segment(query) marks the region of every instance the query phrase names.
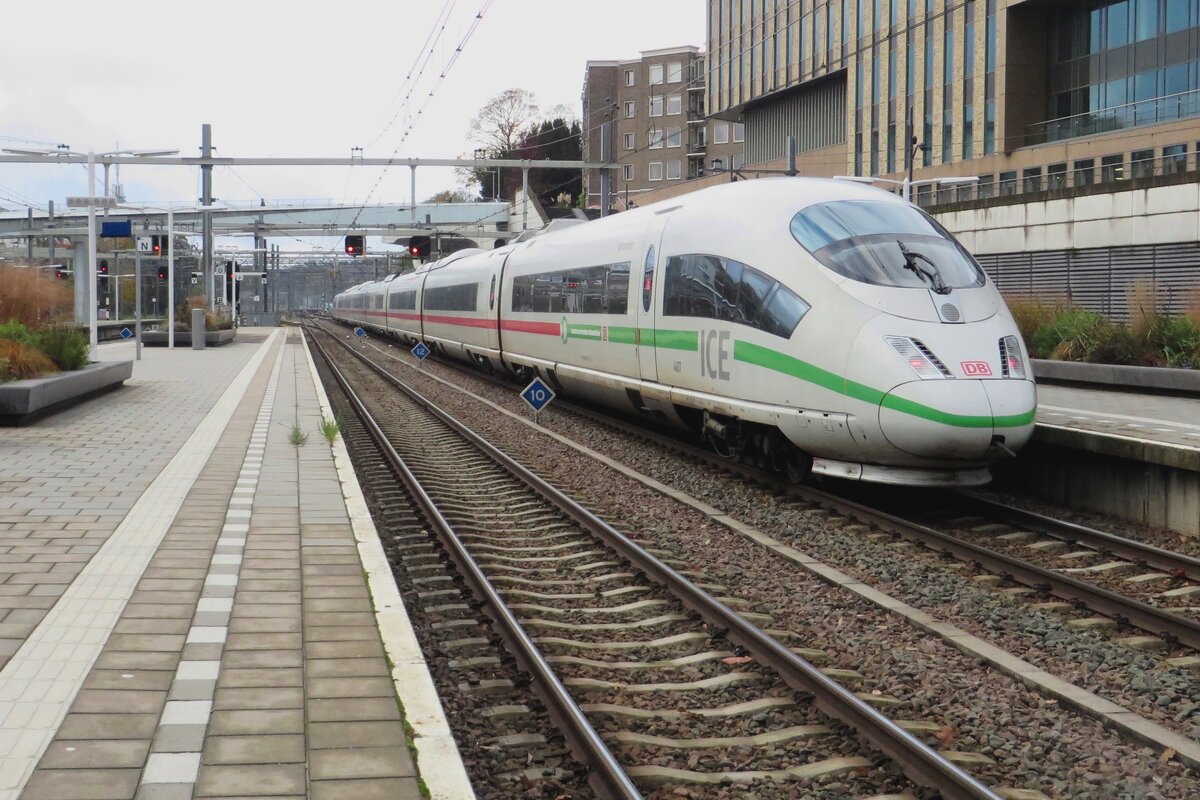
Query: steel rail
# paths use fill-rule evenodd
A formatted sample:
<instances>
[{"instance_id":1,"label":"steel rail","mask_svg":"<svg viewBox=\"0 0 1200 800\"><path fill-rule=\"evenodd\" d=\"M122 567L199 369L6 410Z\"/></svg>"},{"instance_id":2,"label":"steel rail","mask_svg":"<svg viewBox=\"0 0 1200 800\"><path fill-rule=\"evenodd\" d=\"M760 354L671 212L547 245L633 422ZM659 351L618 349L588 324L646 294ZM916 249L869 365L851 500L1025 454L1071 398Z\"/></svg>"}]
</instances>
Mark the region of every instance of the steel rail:
<instances>
[{"instance_id":1,"label":"steel rail","mask_svg":"<svg viewBox=\"0 0 1200 800\"><path fill-rule=\"evenodd\" d=\"M533 685L574 750L589 767L589 783L601 797L625 800L640 800L642 795L622 768L501 597L485 576L458 536L383 432L317 337L311 336L313 343L358 416L391 467L398 473L474 592L486 603L492 615L494 626L527 673L533 678Z\"/></svg>"},{"instance_id":2,"label":"steel rail","mask_svg":"<svg viewBox=\"0 0 1200 800\"><path fill-rule=\"evenodd\" d=\"M493 459L497 463L637 567L651 579L670 589L682 602L733 641L745 648L757 661L770 667L792 688L812 695L818 708L856 730L900 767L906 776L918 784L937 789L945 800L1000 800L1000 796L828 676L699 587L457 420L369 357L334 337L343 347L387 381Z\"/></svg>"},{"instance_id":3,"label":"steel rail","mask_svg":"<svg viewBox=\"0 0 1200 800\"><path fill-rule=\"evenodd\" d=\"M960 494L972 504L986 508L989 513L1010 523L1035 528L1042 528L1044 533L1053 537L1069 539L1170 574L1200 581L1200 559L1075 523L1050 517L1042 514L967 493Z\"/></svg>"}]
</instances>

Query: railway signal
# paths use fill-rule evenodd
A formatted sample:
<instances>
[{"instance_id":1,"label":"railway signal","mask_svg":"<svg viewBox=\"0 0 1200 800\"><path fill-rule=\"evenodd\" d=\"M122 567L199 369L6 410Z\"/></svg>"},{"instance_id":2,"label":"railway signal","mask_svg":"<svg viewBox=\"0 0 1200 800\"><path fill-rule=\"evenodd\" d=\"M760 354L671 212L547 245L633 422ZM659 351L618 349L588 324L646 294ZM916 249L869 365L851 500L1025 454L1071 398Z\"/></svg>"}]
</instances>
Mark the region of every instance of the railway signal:
<instances>
[{"instance_id":1,"label":"railway signal","mask_svg":"<svg viewBox=\"0 0 1200 800\"><path fill-rule=\"evenodd\" d=\"M428 258L431 252L432 242L430 236L420 235L410 237L409 244L409 253L411 257L423 259Z\"/></svg>"},{"instance_id":2,"label":"railway signal","mask_svg":"<svg viewBox=\"0 0 1200 800\"><path fill-rule=\"evenodd\" d=\"M352 256L361 256L365 250L364 240L366 238L362 235L346 235L344 242L344 249L346 254Z\"/></svg>"}]
</instances>

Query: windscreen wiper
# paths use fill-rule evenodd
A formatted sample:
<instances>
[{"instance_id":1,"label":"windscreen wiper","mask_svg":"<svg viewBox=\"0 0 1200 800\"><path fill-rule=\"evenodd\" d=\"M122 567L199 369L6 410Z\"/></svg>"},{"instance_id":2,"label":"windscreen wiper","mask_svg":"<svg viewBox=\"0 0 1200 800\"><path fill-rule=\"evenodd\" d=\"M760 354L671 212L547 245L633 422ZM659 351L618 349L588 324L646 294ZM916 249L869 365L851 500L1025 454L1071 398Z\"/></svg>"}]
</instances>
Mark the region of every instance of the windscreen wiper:
<instances>
[{"instance_id":1,"label":"windscreen wiper","mask_svg":"<svg viewBox=\"0 0 1200 800\"><path fill-rule=\"evenodd\" d=\"M945 282L941 275L936 263L922 253L910 250L902 241L896 240L905 260L905 268L910 270L927 279L936 293L944 295L951 293L951 288ZM929 267L921 265L919 261L924 261Z\"/></svg>"}]
</instances>

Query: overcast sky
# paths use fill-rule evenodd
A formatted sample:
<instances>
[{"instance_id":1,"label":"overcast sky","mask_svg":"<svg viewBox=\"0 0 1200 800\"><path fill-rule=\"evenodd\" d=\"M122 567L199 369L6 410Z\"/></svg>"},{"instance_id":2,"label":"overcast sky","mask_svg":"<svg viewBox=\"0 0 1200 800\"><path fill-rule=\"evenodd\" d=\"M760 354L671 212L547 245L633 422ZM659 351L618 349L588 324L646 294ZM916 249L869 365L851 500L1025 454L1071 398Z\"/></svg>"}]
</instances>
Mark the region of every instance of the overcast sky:
<instances>
[{"instance_id":1,"label":"overcast sky","mask_svg":"<svg viewBox=\"0 0 1200 800\"><path fill-rule=\"evenodd\" d=\"M201 123L211 123L218 156L348 156L355 145L370 157L452 157L472 152L466 136L470 119L489 98L513 86L532 91L542 109L566 103L578 114L585 61L634 57L642 50L691 44L704 47L706 0L492 0L340 0L324 3L271 0L208 0L204 2L59 0L53 3L5 2L0 59L0 146L68 145L75 151L171 147L186 155L198 154ZM381 168L351 167L272 168L215 169L214 196L231 201L313 198L362 201L379 178ZM87 193L86 170L80 166L0 165L0 207L10 209ZM129 201L195 201L199 195L199 169L122 167L122 178ZM406 78L435 22L448 6L450 11L443 34L405 108ZM371 200L408 201L408 169L395 167L384 175ZM418 169L418 200L456 184L452 170ZM428 95L479 11L487 11L432 98ZM423 108L404 144L400 140L416 112Z\"/></svg>"}]
</instances>

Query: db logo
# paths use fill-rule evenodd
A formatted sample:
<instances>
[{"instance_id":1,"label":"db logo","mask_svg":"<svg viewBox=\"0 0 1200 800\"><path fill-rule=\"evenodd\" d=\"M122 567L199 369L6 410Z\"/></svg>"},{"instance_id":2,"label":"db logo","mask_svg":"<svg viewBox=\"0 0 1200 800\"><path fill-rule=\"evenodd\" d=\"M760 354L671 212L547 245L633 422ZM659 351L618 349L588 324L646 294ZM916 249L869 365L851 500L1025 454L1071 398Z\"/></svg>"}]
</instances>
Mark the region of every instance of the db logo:
<instances>
[{"instance_id":1,"label":"db logo","mask_svg":"<svg viewBox=\"0 0 1200 800\"><path fill-rule=\"evenodd\" d=\"M961 366L966 376L991 376L992 372L988 363L984 361L963 361Z\"/></svg>"}]
</instances>

